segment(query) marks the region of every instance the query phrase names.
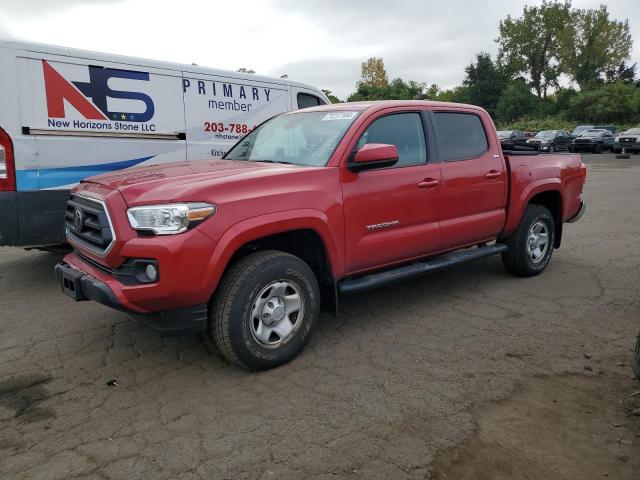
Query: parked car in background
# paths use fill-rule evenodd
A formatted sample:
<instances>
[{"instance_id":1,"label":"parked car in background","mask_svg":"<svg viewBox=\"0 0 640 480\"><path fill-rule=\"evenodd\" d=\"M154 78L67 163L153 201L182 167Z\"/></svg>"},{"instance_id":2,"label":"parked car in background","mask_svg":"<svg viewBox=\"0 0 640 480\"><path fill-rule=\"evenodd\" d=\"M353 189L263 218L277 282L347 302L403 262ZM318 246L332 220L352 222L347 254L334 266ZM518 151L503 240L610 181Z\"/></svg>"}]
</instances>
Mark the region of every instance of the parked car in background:
<instances>
[{"instance_id":1,"label":"parked car in background","mask_svg":"<svg viewBox=\"0 0 640 480\"><path fill-rule=\"evenodd\" d=\"M617 131L617 127L613 125L583 125L579 126L576 126L572 132L571 137L575 138L579 136L588 130L593 129L602 129L609 130L614 135Z\"/></svg>"},{"instance_id":2,"label":"parked car in background","mask_svg":"<svg viewBox=\"0 0 640 480\"><path fill-rule=\"evenodd\" d=\"M531 147L532 146L527 144L527 139L524 132L520 130L508 130L506 131L498 131L498 136L500 140L501 146L503 150L514 150Z\"/></svg>"},{"instance_id":3,"label":"parked car in background","mask_svg":"<svg viewBox=\"0 0 640 480\"><path fill-rule=\"evenodd\" d=\"M560 150L568 150L572 139L567 131L557 130L545 130L539 132L532 138L527 141L527 145L534 146L539 150L545 152L553 153Z\"/></svg>"},{"instance_id":4,"label":"parked car in background","mask_svg":"<svg viewBox=\"0 0 640 480\"><path fill-rule=\"evenodd\" d=\"M603 129L589 129L584 132L578 137L574 139L571 144L570 151L574 152L587 151L595 153L600 153L603 151L613 149L614 137L610 130Z\"/></svg>"},{"instance_id":5,"label":"parked car in background","mask_svg":"<svg viewBox=\"0 0 640 480\"><path fill-rule=\"evenodd\" d=\"M637 128L632 128L622 133L615 137L613 147L613 153L620 153L624 147L626 153L640 153L640 127L635 127Z\"/></svg>"}]
</instances>

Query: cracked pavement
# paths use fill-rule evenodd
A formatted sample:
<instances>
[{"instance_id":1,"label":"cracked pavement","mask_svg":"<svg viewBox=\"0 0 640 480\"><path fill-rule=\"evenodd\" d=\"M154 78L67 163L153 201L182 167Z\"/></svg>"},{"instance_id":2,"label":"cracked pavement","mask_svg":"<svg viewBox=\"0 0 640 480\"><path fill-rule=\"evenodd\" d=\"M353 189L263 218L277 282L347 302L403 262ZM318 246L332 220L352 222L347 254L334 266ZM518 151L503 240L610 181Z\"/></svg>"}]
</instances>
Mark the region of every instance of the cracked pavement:
<instances>
[{"instance_id":1,"label":"cracked pavement","mask_svg":"<svg viewBox=\"0 0 640 480\"><path fill-rule=\"evenodd\" d=\"M165 338L125 315L92 302L75 303L59 291L52 268L62 255L0 247L0 477L15 479L167 479L434 478L436 461L443 452L453 451L488 422L477 409L499 404L526 390L530 379L584 377L612 388L640 388L631 378L629 363L634 339L640 329L640 219L640 155L617 161L610 155L583 155L589 169L585 196L588 211L580 222L566 226L562 248L556 252L546 273L526 280L509 275L496 256L375 291L344 298L339 318L323 315L317 331L303 354L286 366L262 373L246 372L209 353L199 337ZM629 440L601 452L618 462L618 478L636 478L640 467L640 437ZM490 425L506 420L492 411ZM603 445L611 433L602 431ZM612 409L622 415L622 405Z\"/></svg>"}]
</instances>

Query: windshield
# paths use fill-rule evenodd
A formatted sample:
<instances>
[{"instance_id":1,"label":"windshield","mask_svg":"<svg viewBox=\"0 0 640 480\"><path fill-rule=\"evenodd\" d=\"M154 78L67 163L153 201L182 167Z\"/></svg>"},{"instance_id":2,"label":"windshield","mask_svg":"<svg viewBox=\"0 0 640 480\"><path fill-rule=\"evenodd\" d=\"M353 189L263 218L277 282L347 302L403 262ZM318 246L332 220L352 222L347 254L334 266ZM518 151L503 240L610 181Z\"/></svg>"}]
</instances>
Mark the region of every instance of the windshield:
<instances>
[{"instance_id":1,"label":"windshield","mask_svg":"<svg viewBox=\"0 0 640 480\"><path fill-rule=\"evenodd\" d=\"M632 128L628 130L623 134L634 135L640 135L640 128Z\"/></svg>"},{"instance_id":2,"label":"windshield","mask_svg":"<svg viewBox=\"0 0 640 480\"><path fill-rule=\"evenodd\" d=\"M534 138L545 139L554 138L556 132L554 131L541 131L537 133Z\"/></svg>"},{"instance_id":3,"label":"windshield","mask_svg":"<svg viewBox=\"0 0 640 480\"><path fill-rule=\"evenodd\" d=\"M330 112L299 112L281 115L275 117L259 126L239 142L223 157L230 160L263 161L291 164L305 166L325 166L338 144L359 113L354 111L332 111Z\"/></svg>"},{"instance_id":4,"label":"windshield","mask_svg":"<svg viewBox=\"0 0 640 480\"><path fill-rule=\"evenodd\" d=\"M510 138L512 131L498 131L498 137L501 139L505 139Z\"/></svg>"},{"instance_id":5,"label":"windshield","mask_svg":"<svg viewBox=\"0 0 640 480\"><path fill-rule=\"evenodd\" d=\"M599 137L603 135L604 134L604 130L599 130L591 129L593 130L588 130L582 133L581 136L584 137Z\"/></svg>"},{"instance_id":6,"label":"windshield","mask_svg":"<svg viewBox=\"0 0 640 480\"><path fill-rule=\"evenodd\" d=\"M588 130L592 127L586 126L579 126L575 128L572 133L572 136L579 136L579 135L587 130Z\"/></svg>"}]
</instances>

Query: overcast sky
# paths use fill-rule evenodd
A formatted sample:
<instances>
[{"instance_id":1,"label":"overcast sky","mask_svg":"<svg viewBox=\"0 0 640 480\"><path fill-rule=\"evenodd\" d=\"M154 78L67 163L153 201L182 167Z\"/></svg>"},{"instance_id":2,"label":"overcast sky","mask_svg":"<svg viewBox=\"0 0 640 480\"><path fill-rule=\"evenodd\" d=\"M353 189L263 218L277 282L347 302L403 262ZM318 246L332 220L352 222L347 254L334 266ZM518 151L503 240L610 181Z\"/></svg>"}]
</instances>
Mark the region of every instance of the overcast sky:
<instances>
[{"instance_id":1,"label":"overcast sky","mask_svg":"<svg viewBox=\"0 0 640 480\"><path fill-rule=\"evenodd\" d=\"M400 77L448 88L461 83L464 68L481 49L495 54L498 22L509 14L519 17L525 4L539 4L541 1L498 0L246 0L235 2L223 2L212 0L181 0L177 2L154 0L0 0L0 38L13 38L106 52L234 70L240 67L252 68L261 74L276 76L286 73L291 78L331 90L342 98L352 92L359 77L361 62L371 56L383 56L390 78ZM629 19L634 41L632 62L640 62L640 11L637 0L573 0L574 7L592 8L606 2L614 19Z\"/></svg>"}]
</instances>

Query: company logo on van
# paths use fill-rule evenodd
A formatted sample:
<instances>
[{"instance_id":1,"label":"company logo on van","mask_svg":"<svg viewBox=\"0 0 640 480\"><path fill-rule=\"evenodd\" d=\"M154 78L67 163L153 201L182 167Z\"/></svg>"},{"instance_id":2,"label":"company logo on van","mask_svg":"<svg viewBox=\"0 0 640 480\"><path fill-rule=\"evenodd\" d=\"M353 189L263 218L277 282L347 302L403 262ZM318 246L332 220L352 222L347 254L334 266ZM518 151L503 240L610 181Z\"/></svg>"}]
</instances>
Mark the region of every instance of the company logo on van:
<instances>
[{"instance_id":1,"label":"company logo on van","mask_svg":"<svg viewBox=\"0 0 640 480\"><path fill-rule=\"evenodd\" d=\"M66 118L65 111L65 100L88 120L110 120L120 122L147 122L153 117L155 110L154 104L151 98L142 92L114 90L108 86L108 81L113 78L118 78L143 81L149 81L149 74L144 72L105 68L97 66L88 66L89 74L89 82L68 81L45 60L42 60L48 113L49 118ZM144 103L146 107L145 111L141 113L110 111L107 104L107 98L130 100L135 100Z\"/></svg>"}]
</instances>

